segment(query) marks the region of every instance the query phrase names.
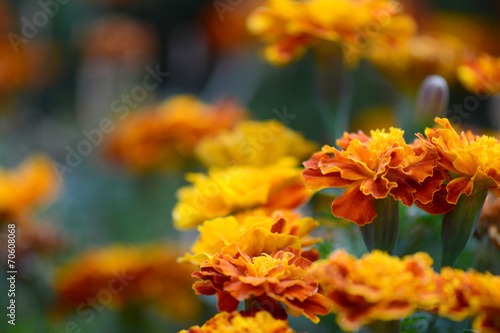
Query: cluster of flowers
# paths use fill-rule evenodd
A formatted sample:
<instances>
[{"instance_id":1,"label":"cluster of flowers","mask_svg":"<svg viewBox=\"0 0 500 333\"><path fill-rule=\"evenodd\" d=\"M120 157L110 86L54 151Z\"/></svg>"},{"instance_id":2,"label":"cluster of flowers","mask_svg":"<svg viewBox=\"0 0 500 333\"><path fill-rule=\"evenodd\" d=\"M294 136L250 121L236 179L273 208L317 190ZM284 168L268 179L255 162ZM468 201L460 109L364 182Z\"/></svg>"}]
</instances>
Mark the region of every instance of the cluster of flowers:
<instances>
[{"instance_id":1,"label":"cluster of flowers","mask_svg":"<svg viewBox=\"0 0 500 333\"><path fill-rule=\"evenodd\" d=\"M474 316L474 328L484 332L500 332L496 316L500 308L498 289L500 278L492 275L443 268L440 274L435 273L429 255L420 253L400 259L376 250L358 259L339 249L323 261L312 245L321 240L309 236L319 223L288 210L298 207L301 202L293 199L294 205L268 206L269 201L280 203L266 195L259 200L240 200L240 197L268 187L267 182L281 182L283 177L258 176L258 185L250 180L257 174L246 171L245 165L227 164L244 170L246 177L226 171L225 177L197 175L204 180L180 190L177 211L185 204L196 210L193 204L207 198L202 215L174 214L176 225L184 229L199 224L200 235L190 251L180 260L198 265L199 269L192 274L200 280L192 286L197 295L217 295L220 313L201 327L196 326L185 332L215 332L223 328L235 332L264 323L276 329L265 332L279 332L289 330L286 320L287 314L304 316L318 324L320 316L334 312L341 329L354 331L375 321L392 321L407 317L416 311L426 311L456 320ZM426 138L421 135L412 145L405 144L402 130L391 128L388 132L377 130L367 137L364 133L346 134L337 143L341 150L327 146L304 163L303 177L306 185L313 190L331 187L346 187L345 192L332 203L332 211L336 216L346 218L360 225L375 223L377 200L388 197L409 206L414 204L433 214L443 214L456 208L461 198L474 197L489 190L496 194L500 188L496 171L500 146L495 138L474 135L469 132L459 135L445 119L435 118L442 128L426 129ZM226 156L228 162L237 161L233 152L223 145L213 145L214 156ZM235 312L243 300L247 309L240 313ZM269 166L261 167L259 172L270 175ZM293 191L288 190L285 195L294 197ZM277 161L284 174L287 170ZM234 139L227 141L238 146ZM210 139L220 142L220 138Z\"/></svg>"},{"instance_id":2,"label":"cluster of flowers","mask_svg":"<svg viewBox=\"0 0 500 333\"><path fill-rule=\"evenodd\" d=\"M395 0L369 1L345 0L312 0L306 1L284 0L268 0L266 4L256 9L247 21L248 29L268 44L263 51L266 59L274 64L283 65L301 56L310 47L322 54L337 49L341 50L348 65L356 64L360 58L366 59L382 70L388 77L396 81L405 89L414 90L427 75L436 74L442 76L449 82L453 82L457 77L470 92L493 94L500 92L500 60L484 53L478 52L458 37L442 31L429 31L419 25L426 23L417 21L418 15L412 15L411 10L405 11L402 4Z\"/></svg>"}]
</instances>

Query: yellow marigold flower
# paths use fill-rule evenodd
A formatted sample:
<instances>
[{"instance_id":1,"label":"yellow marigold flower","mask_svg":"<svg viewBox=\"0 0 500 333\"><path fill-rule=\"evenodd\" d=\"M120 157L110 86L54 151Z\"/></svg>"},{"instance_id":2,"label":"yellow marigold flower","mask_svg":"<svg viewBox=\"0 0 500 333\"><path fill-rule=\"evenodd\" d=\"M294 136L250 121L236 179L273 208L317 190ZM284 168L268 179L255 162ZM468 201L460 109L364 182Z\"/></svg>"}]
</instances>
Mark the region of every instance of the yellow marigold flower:
<instances>
[{"instance_id":1,"label":"yellow marigold flower","mask_svg":"<svg viewBox=\"0 0 500 333\"><path fill-rule=\"evenodd\" d=\"M319 322L318 315L324 315L329 313L330 302L323 296L318 293L318 286L315 280L307 276L307 270L313 262L320 257L316 250L281 250L255 257L251 257L238 248L238 244L234 243L225 247L209 261L202 263L200 269L192 274L204 281L195 282L193 288L198 295L217 295L219 310L231 312L237 309L239 302L246 300L255 301L276 316L283 317L283 310L278 302L284 304L291 315L304 315L315 323Z\"/></svg>"},{"instance_id":2,"label":"yellow marigold flower","mask_svg":"<svg viewBox=\"0 0 500 333\"><path fill-rule=\"evenodd\" d=\"M248 314L244 314L237 312L230 313L226 312L219 313L205 323L202 327L196 326L192 327L188 330L181 331L178 333L240 333L244 332L259 333L294 333L295 331L289 327L287 320L275 319L268 311L259 311Z\"/></svg>"},{"instance_id":3,"label":"yellow marigold flower","mask_svg":"<svg viewBox=\"0 0 500 333\"><path fill-rule=\"evenodd\" d=\"M444 174L435 168L437 164L436 152L429 148L419 149L405 143L402 129L391 128L388 133L382 130L371 131L371 138L360 132L356 134L345 134L343 138L336 142L343 150L338 150L334 147L324 146L321 152L315 153L310 160L304 162L305 169L303 175L306 185L313 190L317 191L328 187L347 187L343 194L332 202L332 213L337 217L347 218L360 226L371 222L377 215L373 203L373 199L383 199L390 195L396 200L400 200L404 205L410 206L417 201L424 205L432 201L434 195L441 187L441 183L445 178Z\"/></svg>"},{"instance_id":4,"label":"yellow marigold flower","mask_svg":"<svg viewBox=\"0 0 500 333\"><path fill-rule=\"evenodd\" d=\"M60 311L67 309L74 310L76 306L91 307L97 304L114 309L119 309L129 304L140 302L153 305L158 311L174 318L183 319L196 317L200 309L201 304L197 298L192 292L191 287L193 280L190 276L193 270L193 265L177 263L176 259L180 254L179 248L172 244L154 244L156 245L134 246L116 245L111 247L89 250L59 269L54 282L54 286L58 299L56 309Z\"/></svg>"},{"instance_id":5,"label":"yellow marigold flower","mask_svg":"<svg viewBox=\"0 0 500 333\"><path fill-rule=\"evenodd\" d=\"M496 333L500 332L500 277L491 275L490 273L483 274L473 271L466 272L446 267L441 271L439 283L441 292L438 310L439 315L447 317L459 321L469 317L475 317L473 324L473 329L483 333Z\"/></svg>"},{"instance_id":6,"label":"yellow marigold flower","mask_svg":"<svg viewBox=\"0 0 500 333\"><path fill-rule=\"evenodd\" d=\"M304 1L282 0L269 0L266 5L257 9L249 18L247 22L250 31L264 40L269 44L263 53L269 62L276 64L285 64L302 55L308 47L316 43L324 41L337 43L344 52L347 61L355 63L361 54L369 43L379 43L391 47L414 33L416 25L413 19L402 12L402 7L397 1L379 0L314 0ZM374 34L371 30L375 24L379 31Z\"/></svg>"},{"instance_id":7,"label":"yellow marigold flower","mask_svg":"<svg viewBox=\"0 0 500 333\"><path fill-rule=\"evenodd\" d=\"M493 57L489 55L485 54L476 58L465 61L458 67L457 72L458 78L467 90L478 95L483 94L494 95L500 93L500 58Z\"/></svg>"},{"instance_id":8,"label":"yellow marigold flower","mask_svg":"<svg viewBox=\"0 0 500 333\"><path fill-rule=\"evenodd\" d=\"M192 254L186 254L181 261L190 261L197 264L211 259L213 255L220 252L222 248L233 243L238 243L241 250L251 257L265 253L269 254L276 250L288 248L299 249L311 245L321 240L308 237L310 232L320 224L309 217L303 218L300 214L289 211L277 211L272 214L265 214L264 210L258 208L257 212L252 212L206 221L198 227L200 236L191 249Z\"/></svg>"},{"instance_id":9,"label":"yellow marigold flower","mask_svg":"<svg viewBox=\"0 0 500 333\"><path fill-rule=\"evenodd\" d=\"M344 331L356 331L362 326L376 320L390 321L406 317L419 309L431 309L435 306L437 299L435 288L434 272L431 267L432 263L430 256L424 253L420 253L400 259L396 257L392 257L383 252L376 250L357 259L341 249L332 253L328 259L314 263L310 271L309 276L318 281L323 288L323 292L333 303L333 312L337 314L337 322Z\"/></svg>"},{"instance_id":10,"label":"yellow marigold flower","mask_svg":"<svg viewBox=\"0 0 500 333\"><path fill-rule=\"evenodd\" d=\"M476 231L477 237L482 238L486 233L496 246L500 249L500 197L497 197L489 193L486 198Z\"/></svg>"},{"instance_id":11,"label":"yellow marigold flower","mask_svg":"<svg viewBox=\"0 0 500 333\"><path fill-rule=\"evenodd\" d=\"M304 185L300 174L301 170L295 167L297 160L293 158L283 158L276 164L264 167L244 166L236 166L225 169L210 169L208 175L196 173L187 175L187 180L194 185L181 188L177 193L179 200L173 211L174 226L181 229L193 228L208 219L226 216L238 211L261 207L272 209L293 209L308 201L312 194Z\"/></svg>"},{"instance_id":12,"label":"yellow marigold flower","mask_svg":"<svg viewBox=\"0 0 500 333\"><path fill-rule=\"evenodd\" d=\"M317 145L310 141L305 140L301 134L290 129L284 126L281 122L274 120L260 122L254 121L244 121L237 124L233 130L220 132L216 136L205 138L200 142L196 148L196 154L203 163L209 167L217 167L222 168L234 165L243 165L264 166L274 164L281 158L285 156L290 156L297 157L300 161L317 149Z\"/></svg>"},{"instance_id":13,"label":"yellow marigold flower","mask_svg":"<svg viewBox=\"0 0 500 333\"><path fill-rule=\"evenodd\" d=\"M60 185L59 181L49 159L40 155L28 157L16 169L10 170L0 169L0 222L21 222L25 220L27 216L31 212L37 207L50 201L57 195Z\"/></svg>"},{"instance_id":14,"label":"yellow marigold flower","mask_svg":"<svg viewBox=\"0 0 500 333\"><path fill-rule=\"evenodd\" d=\"M500 196L500 160L498 157L500 153L500 145L497 139L493 137L473 135L471 132L458 134L453 128L447 118L436 118L435 121L444 128L426 129L427 141L419 134L428 146L436 148L439 155L439 166L457 176L446 185L447 193L446 200L452 204L456 204L459 197L463 194L470 196L478 193L487 189L491 191L494 195Z\"/></svg>"},{"instance_id":15,"label":"yellow marigold flower","mask_svg":"<svg viewBox=\"0 0 500 333\"><path fill-rule=\"evenodd\" d=\"M247 112L237 105L229 101L222 102L215 105L208 105L197 100L194 96L180 95L167 100L158 106L145 111L130 115L117 126L108 143L107 150L109 157L120 162L133 171L142 172L154 169L171 169L186 159L193 156L196 145L203 137L213 135L222 129L227 129L246 117Z\"/></svg>"},{"instance_id":16,"label":"yellow marigold flower","mask_svg":"<svg viewBox=\"0 0 500 333\"><path fill-rule=\"evenodd\" d=\"M371 62L400 87L415 94L423 80L430 75L438 75L444 77L448 83L454 82L456 77L456 70L469 52L464 43L459 39L453 35L441 34L425 34L413 36L393 49L378 45L371 46L367 52L367 58Z\"/></svg>"}]
</instances>

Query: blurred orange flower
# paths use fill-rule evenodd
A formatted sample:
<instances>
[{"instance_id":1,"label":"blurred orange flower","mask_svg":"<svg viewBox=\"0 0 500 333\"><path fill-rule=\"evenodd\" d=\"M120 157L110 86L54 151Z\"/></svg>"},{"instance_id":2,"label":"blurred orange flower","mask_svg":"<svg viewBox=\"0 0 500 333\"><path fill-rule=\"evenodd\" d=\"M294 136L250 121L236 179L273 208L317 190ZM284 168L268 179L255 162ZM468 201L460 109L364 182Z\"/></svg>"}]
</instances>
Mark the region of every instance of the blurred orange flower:
<instances>
[{"instance_id":1,"label":"blurred orange flower","mask_svg":"<svg viewBox=\"0 0 500 333\"><path fill-rule=\"evenodd\" d=\"M447 267L442 269L439 280L439 284L441 293L438 311L439 315L447 317L457 321L461 321L468 317L475 317L472 328L478 332L487 333L496 333L500 332L500 277L491 275L490 273L483 274L473 271L466 272Z\"/></svg>"},{"instance_id":2,"label":"blurred orange flower","mask_svg":"<svg viewBox=\"0 0 500 333\"><path fill-rule=\"evenodd\" d=\"M463 194L470 196L489 189L495 195L500 196L500 159L498 159L500 152L500 145L497 138L492 137L474 135L470 132L458 134L453 128L447 118L436 118L435 121L444 128L425 129L427 140L420 134L418 134L426 146L438 149L437 150L439 157L438 161L440 166L457 176L446 185L447 194L446 199L450 204L456 204L459 198Z\"/></svg>"},{"instance_id":3,"label":"blurred orange flower","mask_svg":"<svg viewBox=\"0 0 500 333\"><path fill-rule=\"evenodd\" d=\"M244 332L261 333L294 333L295 331L288 326L288 322L285 320L275 319L268 311L259 311L246 314L237 312L232 313L224 312L219 313L205 323L202 327L196 326L192 327L188 330L181 331L178 333L240 333Z\"/></svg>"},{"instance_id":4,"label":"blurred orange flower","mask_svg":"<svg viewBox=\"0 0 500 333\"><path fill-rule=\"evenodd\" d=\"M120 124L110 138L107 147L107 153L109 157L121 163L129 169L136 172L143 172L151 170L169 170L182 163L185 159L193 156L195 147L201 138L216 134L219 130L230 128L239 121L246 118L247 112L239 106L228 100L215 105L208 105L198 100L193 96L181 95L166 100L158 106L145 111L131 115Z\"/></svg>"},{"instance_id":5,"label":"blurred orange flower","mask_svg":"<svg viewBox=\"0 0 500 333\"><path fill-rule=\"evenodd\" d=\"M500 58L493 57L489 55L485 54L474 58L465 60L458 68L457 71L458 78L467 90L477 95L482 94L495 95L500 93Z\"/></svg>"},{"instance_id":6,"label":"blurred orange flower","mask_svg":"<svg viewBox=\"0 0 500 333\"><path fill-rule=\"evenodd\" d=\"M174 319L182 319L193 318L198 315L201 303L192 292L191 287L193 280L190 276L194 268L189 264L179 264L176 260L180 253L180 249L172 244L154 244L156 245L133 246L117 245L107 248L88 250L58 270L54 283L54 288L57 293L57 299L56 310L66 313L68 309L74 310L76 305L81 309L87 306L93 306L97 302L109 308L119 309L137 302L153 305L159 312L167 315Z\"/></svg>"},{"instance_id":7,"label":"blurred orange flower","mask_svg":"<svg viewBox=\"0 0 500 333\"><path fill-rule=\"evenodd\" d=\"M192 254L187 254L181 259L197 264L210 259L224 247L233 243L238 243L240 249L251 257L265 253L269 254L276 250L288 248L298 249L312 245L322 239L308 237L309 233L320 224L309 217L302 218L301 214L286 210L266 214L262 208L257 211L206 221L198 228L200 235L198 239L191 248ZM256 238L260 241L255 242Z\"/></svg>"},{"instance_id":8,"label":"blurred orange flower","mask_svg":"<svg viewBox=\"0 0 500 333\"><path fill-rule=\"evenodd\" d=\"M293 209L305 203L310 199L312 192L305 187L301 175L301 168L294 167L299 163L295 158L285 157L275 164L265 167L243 166L236 166L224 169L210 169L208 175L202 174L188 174L186 179L194 185L181 188L177 193L179 201L174 208L173 213L174 225L180 229L192 228L202 223L203 221L217 217L223 217L239 211L261 207L269 209Z\"/></svg>"},{"instance_id":9,"label":"blurred orange flower","mask_svg":"<svg viewBox=\"0 0 500 333\"><path fill-rule=\"evenodd\" d=\"M333 302L333 312L337 314L337 321L342 329L348 331L356 331L362 326L376 320L388 321L401 319L410 315L418 309L430 310L435 306L438 298L435 286L434 272L432 268L432 259L425 253L420 253L400 259L396 257L392 257L383 252L376 250L357 259L341 249L332 253L328 259L314 263L308 275L319 282L324 289L323 293Z\"/></svg>"},{"instance_id":10,"label":"blurred orange flower","mask_svg":"<svg viewBox=\"0 0 500 333\"><path fill-rule=\"evenodd\" d=\"M330 303L324 296L318 293L318 284L311 278L307 277L307 268L320 257L316 250L285 250L275 251L269 255L264 253L260 256L251 257L238 248L238 244L234 243L223 248L220 254L215 255L212 259L201 264L201 268L192 275L203 280L192 285L195 292L200 295L217 295L219 310L231 312L236 310L240 301L247 300L251 302L256 300L261 306L275 315L282 316L281 311L283 310L277 302L284 304L291 315L304 315L315 323L319 322L318 315L324 315L329 313Z\"/></svg>"},{"instance_id":11,"label":"blurred orange flower","mask_svg":"<svg viewBox=\"0 0 500 333\"><path fill-rule=\"evenodd\" d=\"M486 198L476 231L476 235L478 235L481 239L485 234L488 235L495 245L500 249L500 197L495 196L489 193Z\"/></svg>"},{"instance_id":12,"label":"blurred orange flower","mask_svg":"<svg viewBox=\"0 0 500 333\"><path fill-rule=\"evenodd\" d=\"M59 191L60 183L50 161L47 157L40 155L36 155L26 158L16 169L10 170L0 169L0 222L17 222L21 223L26 220L30 213L36 208L53 200Z\"/></svg>"},{"instance_id":13,"label":"blurred orange flower","mask_svg":"<svg viewBox=\"0 0 500 333\"><path fill-rule=\"evenodd\" d=\"M303 175L306 185L315 191L331 187L347 187L343 194L332 202L332 213L337 217L346 218L359 225L364 225L371 222L377 215L373 203L373 199L383 199L390 195L395 200L400 200L405 206L410 206L416 201L427 203L431 202L435 193L441 188L441 184L445 177L442 173L436 172L437 156L431 148L418 152L411 146L405 143L402 129L391 128L388 133L383 130L371 131L371 137L367 137L364 133L352 134L345 133L343 138L336 142L343 149L338 151L335 147L324 146L321 152L315 153L312 158L304 163L305 168Z\"/></svg>"},{"instance_id":14,"label":"blurred orange flower","mask_svg":"<svg viewBox=\"0 0 500 333\"><path fill-rule=\"evenodd\" d=\"M273 64L285 64L299 57L312 45L318 42L324 41L336 43L344 53L345 59L350 63L356 63L366 47L372 43L378 43L390 48L403 41L414 33L416 28L415 23L411 17L403 13L403 8L397 1L375 0L356 1L352 0L314 0L304 1L282 0L269 0L265 6L258 8L248 19L248 27L250 31L258 36L268 43L264 51L265 58ZM373 26L377 27L377 32L373 33Z\"/></svg>"}]
</instances>

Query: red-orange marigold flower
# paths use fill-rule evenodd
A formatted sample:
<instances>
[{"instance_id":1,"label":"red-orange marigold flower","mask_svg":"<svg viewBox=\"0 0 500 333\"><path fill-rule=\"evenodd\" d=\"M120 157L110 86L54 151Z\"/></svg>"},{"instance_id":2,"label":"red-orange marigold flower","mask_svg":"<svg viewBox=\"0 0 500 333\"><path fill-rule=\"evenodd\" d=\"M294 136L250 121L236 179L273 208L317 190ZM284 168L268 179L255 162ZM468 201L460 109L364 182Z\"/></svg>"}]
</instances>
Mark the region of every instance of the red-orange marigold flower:
<instances>
[{"instance_id":1,"label":"red-orange marigold flower","mask_svg":"<svg viewBox=\"0 0 500 333\"><path fill-rule=\"evenodd\" d=\"M215 255L212 259L201 264L201 269L192 275L204 280L194 283L193 288L198 295L218 295L218 310L231 312L236 310L240 301L255 299L267 310L276 315L280 315L281 308L278 302L282 303L292 315L304 315L316 323L320 321L317 315L324 315L329 313L330 303L327 298L318 293L318 285L314 279L307 277L306 269L320 256L315 250L276 251L269 255L265 254L255 257L250 257L239 249L237 242L223 248L220 254Z\"/></svg>"},{"instance_id":2,"label":"red-orange marigold flower","mask_svg":"<svg viewBox=\"0 0 500 333\"><path fill-rule=\"evenodd\" d=\"M323 292L333 303L333 312L337 314L337 319L342 329L349 331L358 330L361 326L376 320L395 320L406 317L418 309L430 310L435 306L438 295L435 291L435 275L431 266L432 260L426 253L420 253L400 259L377 250L365 255L359 260L342 250L337 250L327 259L314 263L310 270L310 276L318 281L322 287Z\"/></svg>"},{"instance_id":3,"label":"red-orange marigold flower","mask_svg":"<svg viewBox=\"0 0 500 333\"><path fill-rule=\"evenodd\" d=\"M390 195L396 200L400 200L404 205L410 206L416 201L426 204L432 201L435 192L439 191L442 181L446 178L444 174L436 171L437 160L435 151L426 147L422 149L417 149L405 143L402 130L391 128L388 133L383 130L371 131L371 138L360 132L356 134L346 134L337 143L343 150L328 146L324 146L321 152L315 153L312 158L304 163L305 169L303 175L306 185L313 190L317 191L328 187L347 187L343 194L332 202L332 212L335 216L347 218L360 226L369 223L377 216L373 203L373 199L382 199Z\"/></svg>"},{"instance_id":4,"label":"red-orange marigold flower","mask_svg":"<svg viewBox=\"0 0 500 333\"><path fill-rule=\"evenodd\" d=\"M488 273L483 274L475 271L470 271L466 272L459 270L446 267L441 272L438 282L440 290L440 301L438 304L438 312L440 316L444 316L459 321L469 317L475 317L473 324L473 329L479 332L486 333L500 333L500 277L492 275Z\"/></svg>"},{"instance_id":5,"label":"red-orange marigold flower","mask_svg":"<svg viewBox=\"0 0 500 333\"><path fill-rule=\"evenodd\" d=\"M420 133L419 135L426 145L432 148L436 148L438 153L440 166L457 176L446 185L447 194L445 199L452 204L456 204L460 196L465 193L468 196L473 195L485 190L489 190L495 195L500 196L500 144L497 138L485 136L478 136L474 135L470 132L458 134L453 128L447 118L437 118L434 120L444 128L440 128L426 129L427 140L426 141Z\"/></svg>"}]
</instances>

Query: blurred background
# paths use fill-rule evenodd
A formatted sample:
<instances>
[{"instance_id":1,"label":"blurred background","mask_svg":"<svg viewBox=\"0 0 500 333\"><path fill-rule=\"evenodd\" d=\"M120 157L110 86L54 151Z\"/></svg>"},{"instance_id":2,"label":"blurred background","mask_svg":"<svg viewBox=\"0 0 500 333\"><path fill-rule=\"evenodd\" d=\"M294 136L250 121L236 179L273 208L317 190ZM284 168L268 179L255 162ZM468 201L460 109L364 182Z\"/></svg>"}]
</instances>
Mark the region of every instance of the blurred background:
<instances>
[{"instance_id":1,"label":"blurred background","mask_svg":"<svg viewBox=\"0 0 500 333\"><path fill-rule=\"evenodd\" d=\"M119 312L108 309L95 309L95 317L72 310L62 313L54 305L58 300L52 288L56 269L84 250L115 244L147 244L162 241L177 242L180 254L187 249L197 233L176 231L172 224L172 209L176 201L175 191L185 183L184 172L204 170L199 164L192 162L161 172L133 172L109 157L106 143L120 124L133 113L150 108L167 98L180 94L189 94L206 103L231 100L248 110L249 118L261 120L274 118L285 110L290 116L288 126L321 145L331 143L331 134L325 129L318 94L326 86L331 93L328 100L338 104L336 92L344 86L339 72L332 68L328 75L319 77L314 56L309 52L303 58L286 66L272 66L261 55L262 44L247 33L245 21L250 12L264 2L259 0L224 1L118 0L70 0L12 1L0 0L0 167L13 170L32 154L42 153L50 158L59 189L55 195L31 214L37 229L18 239L17 274L16 300L17 306L16 326L7 325L3 309L0 313L1 332L125 332ZM434 74L432 70L417 68L395 77L388 69L362 60L350 73L352 92L347 129L354 131L395 126L401 121L400 109L409 108L413 113L416 93L423 78L419 73ZM402 1L402 5L418 20L420 31L439 31L458 37L467 47L500 56L499 27L500 2L495 0L475 1L457 0L421 1ZM214 313L214 301L204 297L197 315L185 318L165 311L146 313L147 321L141 332L173 332L203 322ZM497 101L494 97L477 100L478 106L463 119L462 125L495 133L500 127ZM461 85L450 79L450 108L470 95ZM439 44L435 52L441 67L450 61L445 44ZM7 280L1 275L0 309L7 306ZM312 329L305 323L295 327L298 331ZM0 241L3 250L6 240L4 236ZM422 131L423 126L411 130Z\"/></svg>"}]
</instances>

